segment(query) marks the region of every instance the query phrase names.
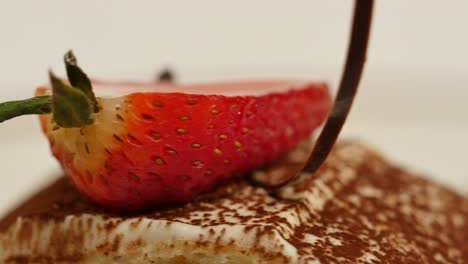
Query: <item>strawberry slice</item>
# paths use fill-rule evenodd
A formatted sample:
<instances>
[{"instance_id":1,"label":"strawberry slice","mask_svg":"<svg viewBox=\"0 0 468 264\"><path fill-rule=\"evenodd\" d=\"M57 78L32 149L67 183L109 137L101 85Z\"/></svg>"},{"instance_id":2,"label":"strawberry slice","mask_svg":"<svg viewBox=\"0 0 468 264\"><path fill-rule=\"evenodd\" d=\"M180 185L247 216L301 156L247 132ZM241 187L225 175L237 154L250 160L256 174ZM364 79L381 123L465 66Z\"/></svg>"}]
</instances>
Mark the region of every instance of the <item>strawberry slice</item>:
<instances>
[{"instance_id":1,"label":"strawberry slice","mask_svg":"<svg viewBox=\"0 0 468 264\"><path fill-rule=\"evenodd\" d=\"M40 116L43 129L50 141L53 153L61 164L65 172L80 191L98 204L115 209L134 210L162 204L191 201L198 194L209 191L215 186L229 179L242 176L254 169L272 162L306 137L324 121L332 104L325 83L309 83L289 81L264 81L217 83L194 85L176 85L169 83L118 83L93 81L93 86L101 109L95 116L95 123L78 128L63 128L55 124L51 114ZM48 88L38 88L37 95L47 94Z\"/></svg>"}]
</instances>

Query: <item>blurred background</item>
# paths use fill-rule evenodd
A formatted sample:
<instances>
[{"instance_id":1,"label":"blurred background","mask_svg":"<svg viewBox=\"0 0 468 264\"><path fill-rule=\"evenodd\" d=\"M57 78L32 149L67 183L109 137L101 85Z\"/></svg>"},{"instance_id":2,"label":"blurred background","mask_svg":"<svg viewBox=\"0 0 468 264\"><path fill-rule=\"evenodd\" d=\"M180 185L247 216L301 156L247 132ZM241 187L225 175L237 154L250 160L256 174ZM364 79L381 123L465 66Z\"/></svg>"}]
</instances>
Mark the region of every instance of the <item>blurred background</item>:
<instances>
[{"instance_id":1,"label":"blurred background","mask_svg":"<svg viewBox=\"0 0 468 264\"><path fill-rule=\"evenodd\" d=\"M90 1L6 1L0 0L0 101L30 97L36 86L47 81L46 74L49 67L63 76L62 56L69 49L73 49L81 64L91 76L106 79L154 79L156 71L164 67L172 67L181 82L254 78L293 78L326 80L335 91L340 76L347 45L353 1L273 1L269 0L249 1L206 0L190 1ZM342 137L356 138L369 144L403 166L421 173L460 192L468 194L468 173L465 168L468 146L468 38L466 34L468 1L393 0L395 1L377 1L367 63L359 95ZM41 135L36 117L22 117L0 125L0 216L33 190L38 188L60 174L60 169L50 154L46 141Z\"/></svg>"}]
</instances>

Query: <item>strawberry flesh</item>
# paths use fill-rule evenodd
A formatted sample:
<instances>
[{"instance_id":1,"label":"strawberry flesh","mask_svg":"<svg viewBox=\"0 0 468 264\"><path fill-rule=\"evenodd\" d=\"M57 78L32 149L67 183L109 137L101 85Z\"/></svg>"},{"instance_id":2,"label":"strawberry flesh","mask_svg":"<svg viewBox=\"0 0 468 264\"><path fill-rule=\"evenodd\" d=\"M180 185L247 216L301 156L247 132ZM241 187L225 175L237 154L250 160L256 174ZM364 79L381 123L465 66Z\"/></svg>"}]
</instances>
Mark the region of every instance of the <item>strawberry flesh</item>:
<instances>
[{"instance_id":1,"label":"strawberry flesh","mask_svg":"<svg viewBox=\"0 0 468 264\"><path fill-rule=\"evenodd\" d=\"M265 82L259 88L264 89L264 84L286 86L283 92L276 92L255 96L233 96L196 94L165 92L146 92L128 94L115 104L107 103L98 115L98 122L80 131L61 128L62 132L54 132L49 120L43 119L43 126L51 141L53 152L60 162L65 171L80 191L99 204L112 209L135 210L176 202L188 202L201 193L209 191L215 186L229 179L245 175L252 170L273 162L307 136L323 122L327 115L331 105L330 95L325 84L319 83L307 83L294 87L288 82ZM199 85L203 89L226 86L226 84ZM245 87L240 83L237 87L228 84L232 88L241 90ZM78 142L69 145L66 141Z\"/></svg>"}]
</instances>

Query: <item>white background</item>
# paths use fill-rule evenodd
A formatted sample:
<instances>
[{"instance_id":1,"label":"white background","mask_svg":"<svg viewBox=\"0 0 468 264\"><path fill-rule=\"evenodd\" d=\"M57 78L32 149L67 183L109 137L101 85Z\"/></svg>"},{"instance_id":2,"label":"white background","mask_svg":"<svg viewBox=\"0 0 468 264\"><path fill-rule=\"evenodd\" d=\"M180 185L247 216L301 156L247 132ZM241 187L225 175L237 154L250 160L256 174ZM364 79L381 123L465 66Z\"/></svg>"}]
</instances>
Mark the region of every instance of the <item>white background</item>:
<instances>
[{"instance_id":1,"label":"white background","mask_svg":"<svg viewBox=\"0 0 468 264\"><path fill-rule=\"evenodd\" d=\"M183 82L219 79L248 78L305 78L326 80L335 88L340 75L346 49L352 5L352 1L270 1L227 0L169 1L0 1L0 101L31 96L36 86L45 82L47 69L63 74L62 56L67 49L73 48L81 64L91 76L110 79L152 79L156 70L166 66L173 66ZM367 142L401 165L423 173L461 192L468 193L468 173L466 169L468 142L468 36L465 31L468 24L468 1L415 1L396 0L377 2L367 65L358 100L343 134ZM49 153L47 143L40 133L35 117L24 117L0 125L0 215L30 192L61 172Z\"/></svg>"}]
</instances>

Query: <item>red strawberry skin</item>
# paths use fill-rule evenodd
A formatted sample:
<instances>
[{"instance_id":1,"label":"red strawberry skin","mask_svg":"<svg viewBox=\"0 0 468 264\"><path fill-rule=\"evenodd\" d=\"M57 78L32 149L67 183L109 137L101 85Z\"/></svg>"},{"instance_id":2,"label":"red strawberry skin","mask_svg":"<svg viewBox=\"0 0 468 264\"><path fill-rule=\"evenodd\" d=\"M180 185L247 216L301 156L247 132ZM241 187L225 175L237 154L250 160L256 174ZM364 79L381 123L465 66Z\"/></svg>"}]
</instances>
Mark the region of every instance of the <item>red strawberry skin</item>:
<instances>
[{"instance_id":1,"label":"red strawberry skin","mask_svg":"<svg viewBox=\"0 0 468 264\"><path fill-rule=\"evenodd\" d=\"M104 152L89 150L91 143L85 143L86 152L73 153L56 142L62 140L70 140L65 136L51 138L52 149L67 174L79 190L97 203L113 209L136 210L164 204L189 201L199 194L210 190L215 186L229 179L242 176L254 169L274 161L282 154L289 150L306 137L323 122L327 115L331 105L330 95L325 84L311 83L287 92L268 94L260 96L243 96L199 95L179 93L136 93L126 96L121 105L115 106L114 111L118 111L112 123L120 127L113 133L106 136L84 134L84 137L100 138L96 144L104 145ZM84 171L81 164L86 164L88 159L92 162L98 160L98 164ZM44 130L50 132L50 125L43 121ZM77 158L81 155L90 157L81 157L84 162L76 163ZM101 125L98 121L94 126Z\"/></svg>"}]
</instances>

